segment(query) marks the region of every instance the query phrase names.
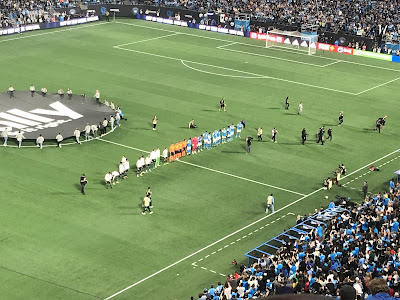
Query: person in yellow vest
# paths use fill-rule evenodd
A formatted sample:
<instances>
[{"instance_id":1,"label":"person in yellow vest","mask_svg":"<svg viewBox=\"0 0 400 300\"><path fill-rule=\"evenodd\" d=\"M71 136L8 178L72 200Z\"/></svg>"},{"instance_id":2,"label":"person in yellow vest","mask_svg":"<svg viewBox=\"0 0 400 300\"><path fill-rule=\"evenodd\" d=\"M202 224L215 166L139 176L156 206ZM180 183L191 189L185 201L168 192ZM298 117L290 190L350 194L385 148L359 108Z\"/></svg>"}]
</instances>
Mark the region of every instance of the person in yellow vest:
<instances>
[{"instance_id":1,"label":"person in yellow vest","mask_svg":"<svg viewBox=\"0 0 400 300\"><path fill-rule=\"evenodd\" d=\"M153 214L153 213L150 208L150 204L151 202L150 198L146 196L145 198L144 196L143 203L143 208L142 215L145 215L146 214L146 210L150 213L148 214Z\"/></svg>"},{"instance_id":2,"label":"person in yellow vest","mask_svg":"<svg viewBox=\"0 0 400 300\"><path fill-rule=\"evenodd\" d=\"M270 196L268 196L267 201L267 207L265 213L268 213L269 209L271 208L272 213L274 213L274 199L273 194L270 194Z\"/></svg>"}]
</instances>

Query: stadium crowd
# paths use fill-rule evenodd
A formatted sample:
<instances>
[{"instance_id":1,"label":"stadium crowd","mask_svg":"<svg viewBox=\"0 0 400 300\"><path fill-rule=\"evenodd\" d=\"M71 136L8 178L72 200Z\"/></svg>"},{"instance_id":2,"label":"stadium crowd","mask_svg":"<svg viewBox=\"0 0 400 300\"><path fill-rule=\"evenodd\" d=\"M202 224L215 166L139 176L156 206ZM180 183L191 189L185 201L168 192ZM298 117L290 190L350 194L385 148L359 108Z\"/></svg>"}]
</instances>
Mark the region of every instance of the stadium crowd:
<instances>
[{"instance_id":1,"label":"stadium crowd","mask_svg":"<svg viewBox=\"0 0 400 300\"><path fill-rule=\"evenodd\" d=\"M248 267L241 265L239 270L232 275L228 275L226 281L206 289L198 295L198 299L248 299L280 294L301 294L308 293L332 297L338 297L343 286L354 292L354 298L345 298L358 300L371 299L400 299L400 252L399 241L400 193L399 184L391 180L388 192L367 196L362 204L358 206L353 204L348 206L348 210L329 221L326 231L315 229L308 235L304 235L299 239L287 244L270 257L266 255ZM298 216L298 224L302 223L307 217ZM318 219L319 210L312 216ZM335 207L333 201L329 207Z\"/></svg>"}]
</instances>

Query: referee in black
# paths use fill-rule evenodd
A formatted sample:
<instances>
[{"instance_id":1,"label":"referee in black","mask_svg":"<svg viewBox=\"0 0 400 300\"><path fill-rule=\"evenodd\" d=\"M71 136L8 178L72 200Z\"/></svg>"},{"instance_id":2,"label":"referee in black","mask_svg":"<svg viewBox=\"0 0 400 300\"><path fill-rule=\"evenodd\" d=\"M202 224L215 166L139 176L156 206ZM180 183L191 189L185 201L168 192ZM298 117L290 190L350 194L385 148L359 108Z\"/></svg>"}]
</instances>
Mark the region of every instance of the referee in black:
<instances>
[{"instance_id":1,"label":"referee in black","mask_svg":"<svg viewBox=\"0 0 400 300\"><path fill-rule=\"evenodd\" d=\"M330 139L331 142L332 140L332 128L329 128L327 132L328 136L327 140L328 139Z\"/></svg>"},{"instance_id":2,"label":"referee in black","mask_svg":"<svg viewBox=\"0 0 400 300\"><path fill-rule=\"evenodd\" d=\"M81 192L84 196L85 194L85 186L88 182L86 178L85 174L82 174L82 175L80 178Z\"/></svg>"},{"instance_id":3,"label":"referee in black","mask_svg":"<svg viewBox=\"0 0 400 300\"><path fill-rule=\"evenodd\" d=\"M253 138L251 137L247 137L246 139L247 145L246 152L249 153L250 153L251 141Z\"/></svg>"},{"instance_id":4,"label":"referee in black","mask_svg":"<svg viewBox=\"0 0 400 300\"><path fill-rule=\"evenodd\" d=\"M306 141L308 133L307 135L307 133L305 128L303 128L301 135L302 140L302 144L304 145Z\"/></svg>"}]
</instances>

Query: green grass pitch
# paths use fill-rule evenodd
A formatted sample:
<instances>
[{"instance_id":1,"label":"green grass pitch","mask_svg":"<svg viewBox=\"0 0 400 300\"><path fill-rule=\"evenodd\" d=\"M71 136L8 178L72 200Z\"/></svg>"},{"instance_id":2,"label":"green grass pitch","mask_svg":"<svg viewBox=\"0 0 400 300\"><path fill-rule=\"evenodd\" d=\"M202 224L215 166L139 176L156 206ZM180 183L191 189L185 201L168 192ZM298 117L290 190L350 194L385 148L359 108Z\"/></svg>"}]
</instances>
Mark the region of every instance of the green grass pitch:
<instances>
[{"instance_id":1,"label":"green grass pitch","mask_svg":"<svg viewBox=\"0 0 400 300\"><path fill-rule=\"evenodd\" d=\"M371 59L319 52L311 57L293 49L265 48L264 42L226 35L135 20L122 19L115 23L100 23L0 38L1 83L4 92L11 83L18 90L27 90L32 82L38 88L45 85L50 93L69 86L74 92L92 95L99 89L103 98L122 106L128 121L102 140L61 148L0 148L1 195L0 209L0 294L2 299L104 299L114 295L113 299L188 299L234 271L231 261L246 262L243 253L293 225L297 214L304 214L326 205L337 194L360 201L363 180L368 180L371 193L387 189L387 182L399 168L398 135L400 116L398 105L400 65ZM117 168L121 156L126 155L133 165L142 152L158 147L162 149L172 143L209 130L219 129L242 119L247 121L242 138L159 168L140 178L131 175L110 191L103 186L104 173ZM343 161L350 175L343 179L343 187L335 187L329 192L320 190L323 181ZM148 186L153 189L154 215L141 216L141 201ZM315 143L314 135L322 124L333 129L333 141L322 146ZM255 136L259 125L264 128L264 142L254 141L250 154L246 154L244 136ZM277 213L265 216L266 196L274 193ZM375 119L388 115L387 126L381 134L373 131ZM86 196L80 195L78 181L83 171L89 180ZM305 146L300 144L300 133L304 126L311 136ZM276 145L270 141L270 132L275 125L279 131ZM218 102L224 95L228 112L218 112ZM159 119L157 131L151 130L151 120L155 114ZM199 129L189 130L186 125L194 117ZM338 111L344 111L344 125L337 126ZM381 167L381 172L367 172L370 164ZM304 104L303 115L297 115L297 106L301 100ZM290 110L284 110L285 97L290 96Z\"/></svg>"}]
</instances>

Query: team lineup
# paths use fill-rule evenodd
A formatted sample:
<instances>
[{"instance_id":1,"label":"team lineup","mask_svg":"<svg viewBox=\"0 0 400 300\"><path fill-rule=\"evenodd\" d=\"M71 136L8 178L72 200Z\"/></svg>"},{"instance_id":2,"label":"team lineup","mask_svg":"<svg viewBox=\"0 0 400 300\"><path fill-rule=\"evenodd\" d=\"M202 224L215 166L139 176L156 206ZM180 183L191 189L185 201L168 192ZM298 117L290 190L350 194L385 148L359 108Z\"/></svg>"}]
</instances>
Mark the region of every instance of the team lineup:
<instances>
[{"instance_id":1,"label":"team lineup","mask_svg":"<svg viewBox=\"0 0 400 300\"><path fill-rule=\"evenodd\" d=\"M218 130L210 131L206 131L202 134L188 138L172 144L161 151L160 148L153 149L148 155L143 155L138 158L136 162L136 177L140 177L159 167L162 159L162 165L167 165L172 162L186 156L199 153L204 150L211 150L212 148L231 141L235 138L241 138L241 133L246 127L246 121L243 119L238 122L236 126L233 124ZM104 180L106 189L112 189L114 185L128 178L128 173L131 167L128 159L123 155L118 167L118 171L110 171L106 173ZM332 141L332 127L325 131L325 126L321 126L316 134L316 143L324 144L327 140ZM324 187L330 189L335 182L339 187L340 175L345 175L345 168L343 164L334 173L334 177L324 180ZM147 211L152 214L151 196L146 193L142 203L143 211L143 215ZM380 133L384 128L388 116L384 116L376 121L376 125L375 129ZM253 137L249 136L245 138L246 144L246 152L250 153ZM301 132L301 144L305 144L309 135L304 127ZM263 131L262 127L256 128L257 140L263 143ZM224 96L219 103L219 112L226 112L226 102ZM275 126L271 131L271 141L276 144L278 131ZM83 175L81 178L81 192L85 195L84 188L87 183L87 178ZM344 113L340 110L338 120L338 127L342 126L344 121ZM267 206L273 210L274 200L272 194L268 197ZM152 119L153 130L156 130L159 119L155 115ZM284 107L286 111L290 109L289 96L285 98ZM303 113L303 102L299 102L297 114L301 116ZM114 119L120 119L118 107L117 114L118 118L112 118L111 122L103 124L105 128L110 124L113 128ZM85 129L85 139L88 139L91 127L89 123ZM197 128L193 119L189 122L188 129ZM75 134L78 144L80 134ZM118 121L117 126L120 126Z\"/></svg>"}]
</instances>

